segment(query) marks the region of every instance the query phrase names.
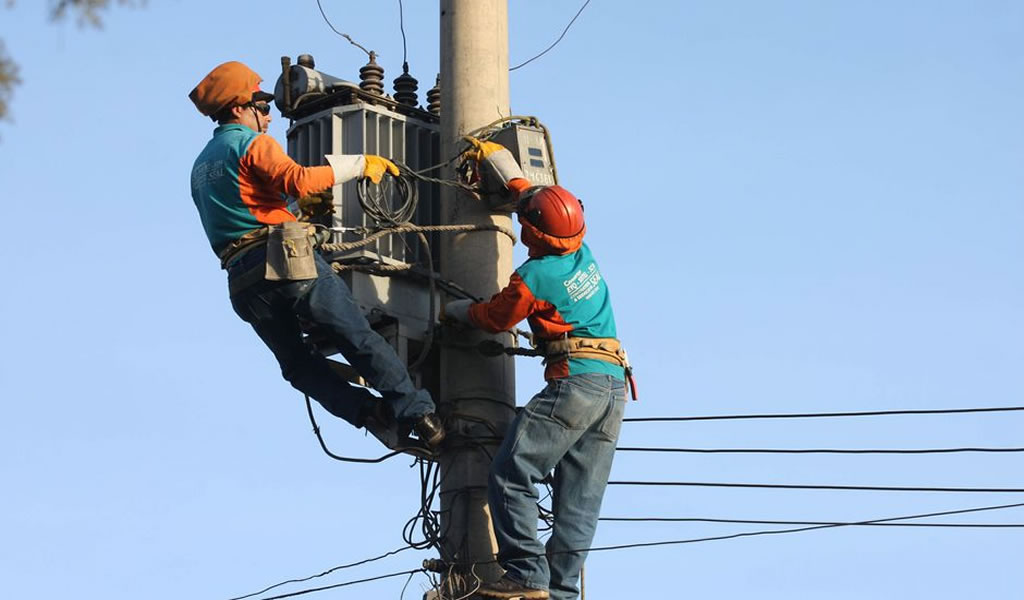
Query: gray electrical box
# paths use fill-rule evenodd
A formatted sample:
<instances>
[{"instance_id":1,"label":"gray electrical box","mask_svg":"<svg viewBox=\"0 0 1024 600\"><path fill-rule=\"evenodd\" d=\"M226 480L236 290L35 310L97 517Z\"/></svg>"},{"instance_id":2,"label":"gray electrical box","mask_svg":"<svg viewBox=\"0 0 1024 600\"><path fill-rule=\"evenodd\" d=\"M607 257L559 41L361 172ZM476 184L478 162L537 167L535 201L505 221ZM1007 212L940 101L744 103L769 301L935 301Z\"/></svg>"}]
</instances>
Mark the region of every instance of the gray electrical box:
<instances>
[{"instance_id":1,"label":"gray electrical box","mask_svg":"<svg viewBox=\"0 0 1024 600\"><path fill-rule=\"evenodd\" d=\"M509 149L521 166L525 176L535 185L553 185L557 183L554 169L554 165L546 139L544 131L538 127L522 124L512 124L500 130L491 139Z\"/></svg>"},{"instance_id":2,"label":"gray electrical box","mask_svg":"<svg viewBox=\"0 0 1024 600\"><path fill-rule=\"evenodd\" d=\"M544 130L539 127L520 123L508 124L488 139L508 148L521 167L524 175L534 185L557 185L557 178L554 163ZM491 209L512 212L515 208L510 193L485 177L482 181L484 195Z\"/></svg>"}]
</instances>

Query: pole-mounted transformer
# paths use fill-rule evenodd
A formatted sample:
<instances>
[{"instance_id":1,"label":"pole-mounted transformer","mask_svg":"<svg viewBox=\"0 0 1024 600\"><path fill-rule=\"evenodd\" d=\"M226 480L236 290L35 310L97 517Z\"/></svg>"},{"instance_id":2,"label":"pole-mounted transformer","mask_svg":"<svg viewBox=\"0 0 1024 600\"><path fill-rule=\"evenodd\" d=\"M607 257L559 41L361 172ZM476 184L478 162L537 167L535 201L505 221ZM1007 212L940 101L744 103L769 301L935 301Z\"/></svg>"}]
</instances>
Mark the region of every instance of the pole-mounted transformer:
<instances>
[{"instance_id":1,"label":"pole-mounted transformer","mask_svg":"<svg viewBox=\"0 0 1024 600\"><path fill-rule=\"evenodd\" d=\"M325 165L324 154L376 154L420 172L440 164L439 115L419 107L416 96L417 82L407 71L395 81L395 97L384 94L382 69L371 52L370 62L360 69L359 85L317 70L312 55L302 54L293 65L288 57L282 57L282 73L275 86L275 104L284 116L292 121L287 131L287 154L301 166ZM429 277L438 270L440 245L436 243L436 234L427 234L433 250L428 254L416 233L385 235L369 245L327 256L329 262L396 269L395 276L383 276L349 268L340 272L371 324L395 347L400 357L408 363L418 356L435 316L427 314L431 311ZM321 223L331 229L331 243L360 241L381 224L360 204L358 181L333 186L334 210ZM421 180L407 180L417 201L411 220L418 225L440 224L439 184ZM377 203L394 209L403 199L392 178L386 177L383 185L362 193L375 193ZM420 371L423 377L436 376L436 354ZM419 385L430 388L434 382L420 380ZM422 172L429 177L439 177L439 172ZM435 297L435 312L441 300Z\"/></svg>"}]
</instances>

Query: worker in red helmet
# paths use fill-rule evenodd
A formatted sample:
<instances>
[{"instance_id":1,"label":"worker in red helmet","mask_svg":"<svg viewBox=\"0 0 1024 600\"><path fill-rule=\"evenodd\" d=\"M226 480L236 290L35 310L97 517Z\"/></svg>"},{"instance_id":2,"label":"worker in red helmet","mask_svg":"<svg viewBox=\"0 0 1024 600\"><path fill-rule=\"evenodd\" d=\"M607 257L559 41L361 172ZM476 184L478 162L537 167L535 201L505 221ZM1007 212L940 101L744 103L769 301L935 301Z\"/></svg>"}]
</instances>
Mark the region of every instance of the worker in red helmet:
<instances>
[{"instance_id":1,"label":"worker in red helmet","mask_svg":"<svg viewBox=\"0 0 1024 600\"><path fill-rule=\"evenodd\" d=\"M618 340L608 289L595 260L583 239L586 231L582 202L561 186L531 186L509 151L500 145L469 138L475 147L468 153L488 176L496 177L515 197L522 241L529 248L529 259L512 274L509 284L486 303L460 299L445 305L445 317L493 333L509 330L525 318L544 352L546 386L517 414L493 460L489 474L488 499L499 550L498 559L506 573L499 581L484 585L476 592L483 597L569 600L577 597L580 572L594 535L624 412L626 379L631 380L630 366ZM553 470L553 527L546 545L537 540L538 500L537 485Z\"/></svg>"},{"instance_id":2,"label":"worker in red helmet","mask_svg":"<svg viewBox=\"0 0 1024 600\"><path fill-rule=\"evenodd\" d=\"M236 313L251 325L279 362L283 376L296 388L319 402L326 410L357 427L366 427L380 438L391 440L415 431L422 443L437 446L445 435L429 393L414 386L404 364L391 346L371 328L347 286L313 248L311 234L288 209L287 195L302 199L362 175L378 184L385 171L398 176L398 168L386 158L370 155L326 155L327 166L303 167L295 163L266 131L271 120L269 100L274 96L259 89L260 76L244 64L234 61L216 66L188 95L199 111L219 124L191 170L191 193L212 248L227 273L231 303ZM364 379L383 396L379 400L368 389L350 384L332 368L326 358L304 343L300 320L316 325Z\"/></svg>"}]
</instances>

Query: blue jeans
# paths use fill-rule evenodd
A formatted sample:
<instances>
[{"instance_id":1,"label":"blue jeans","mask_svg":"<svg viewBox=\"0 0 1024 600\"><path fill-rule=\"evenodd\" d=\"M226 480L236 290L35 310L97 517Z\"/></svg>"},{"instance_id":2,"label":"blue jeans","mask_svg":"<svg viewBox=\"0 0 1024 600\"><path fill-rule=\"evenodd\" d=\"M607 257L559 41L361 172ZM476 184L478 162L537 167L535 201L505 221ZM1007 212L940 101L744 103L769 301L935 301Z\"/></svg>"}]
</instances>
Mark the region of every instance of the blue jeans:
<instances>
[{"instance_id":1,"label":"blue jeans","mask_svg":"<svg viewBox=\"0 0 1024 600\"><path fill-rule=\"evenodd\" d=\"M368 410L379 400L365 388L351 384L334 371L324 357L304 342L299 318L319 326L351 366L378 391L399 422L409 424L436 408L428 393L414 386L404 365L392 347L372 329L343 280L337 276L323 258L316 255L317 278L303 281L274 281L260 280L234 293L230 299L235 312L252 327L278 360L283 376L293 387L315 399L330 413L360 428ZM265 249L259 248L245 254L227 269L229 282L242 277L251 278L253 269L265 269Z\"/></svg>"},{"instance_id":2,"label":"blue jeans","mask_svg":"<svg viewBox=\"0 0 1024 600\"><path fill-rule=\"evenodd\" d=\"M577 597L579 574L587 553L578 551L589 547L593 539L620 429L625 405L625 387L622 381L605 374L588 373L551 380L515 418L492 463L489 480L488 498L499 550L498 559L510 579L532 588L549 590L553 600L568 600ZM553 469L554 527L545 547L537 540L538 500L537 484Z\"/></svg>"}]
</instances>

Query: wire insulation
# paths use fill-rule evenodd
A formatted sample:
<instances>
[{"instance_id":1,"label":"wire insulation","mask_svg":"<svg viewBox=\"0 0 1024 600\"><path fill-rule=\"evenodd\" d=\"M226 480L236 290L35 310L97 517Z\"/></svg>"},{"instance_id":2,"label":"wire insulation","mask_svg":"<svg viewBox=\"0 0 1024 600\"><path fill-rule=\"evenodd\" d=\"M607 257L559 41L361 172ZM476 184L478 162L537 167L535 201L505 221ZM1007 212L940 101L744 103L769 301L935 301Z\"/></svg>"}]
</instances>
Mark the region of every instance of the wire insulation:
<instances>
[{"instance_id":1,"label":"wire insulation","mask_svg":"<svg viewBox=\"0 0 1024 600\"><path fill-rule=\"evenodd\" d=\"M673 422L727 420L760 419L832 418L908 415L961 414L995 412L1024 411L1024 406L1011 406L1009 407L996 407L949 409L888 410L882 411L844 412L818 413L790 413L766 414L690 416L691 417L649 417L625 418L622 422Z\"/></svg>"},{"instance_id":2,"label":"wire insulation","mask_svg":"<svg viewBox=\"0 0 1024 600\"><path fill-rule=\"evenodd\" d=\"M788 489L826 490L847 491L885 491L908 492L937 492L960 493L1024 493L1024 488L985 488L963 487L923 487L901 486L876 486L785 484L740 483L718 482L648 481L609 481L608 486L653 486L680 487L714 487L737 488Z\"/></svg>"},{"instance_id":3,"label":"wire insulation","mask_svg":"<svg viewBox=\"0 0 1024 600\"><path fill-rule=\"evenodd\" d=\"M587 0L584 3L572 19L564 29L561 34L550 46L540 53L532 58L516 66L510 68L509 71L514 71L540 58L554 48L565 36L574 23L583 11L589 4L591 0Z\"/></svg>"}]
</instances>

